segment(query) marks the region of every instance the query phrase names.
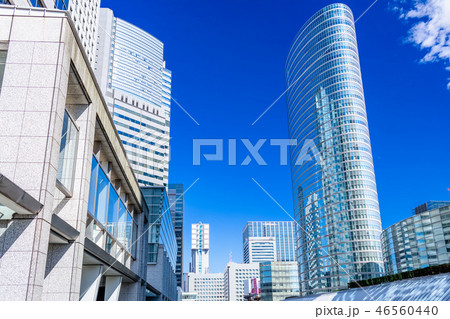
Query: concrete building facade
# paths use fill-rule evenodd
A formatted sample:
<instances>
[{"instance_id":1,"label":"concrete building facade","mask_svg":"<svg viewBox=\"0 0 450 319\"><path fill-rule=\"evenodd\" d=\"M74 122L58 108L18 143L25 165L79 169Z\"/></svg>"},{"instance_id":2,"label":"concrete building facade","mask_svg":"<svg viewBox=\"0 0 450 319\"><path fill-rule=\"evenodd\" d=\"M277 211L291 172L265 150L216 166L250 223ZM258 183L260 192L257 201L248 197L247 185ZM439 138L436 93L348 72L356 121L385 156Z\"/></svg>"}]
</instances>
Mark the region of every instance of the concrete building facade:
<instances>
[{"instance_id":1,"label":"concrete building facade","mask_svg":"<svg viewBox=\"0 0 450 319\"><path fill-rule=\"evenodd\" d=\"M240 263L230 262L225 266L224 277L224 292L225 300L230 301L244 301L245 299L244 287L245 281L249 279L260 278L259 271L259 263Z\"/></svg>"},{"instance_id":2,"label":"concrete building facade","mask_svg":"<svg viewBox=\"0 0 450 319\"><path fill-rule=\"evenodd\" d=\"M156 290L146 281L146 269L148 210L101 92L75 26L68 12L37 8L15 8L11 6L0 6L0 59L4 60L0 69L0 143L2 147L0 160L0 300L145 300L145 290Z\"/></svg>"},{"instance_id":3,"label":"concrete building facade","mask_svg":"<svg viewBox=\"0 0 450 319\"><path fill-rule=\"evenodd\" d=\"M195 293L196 295L195 301L225 301L224 288L224 273L214 273L202 274L188 273L188 289L189 293Z\"/></svg>"}]
</instances>

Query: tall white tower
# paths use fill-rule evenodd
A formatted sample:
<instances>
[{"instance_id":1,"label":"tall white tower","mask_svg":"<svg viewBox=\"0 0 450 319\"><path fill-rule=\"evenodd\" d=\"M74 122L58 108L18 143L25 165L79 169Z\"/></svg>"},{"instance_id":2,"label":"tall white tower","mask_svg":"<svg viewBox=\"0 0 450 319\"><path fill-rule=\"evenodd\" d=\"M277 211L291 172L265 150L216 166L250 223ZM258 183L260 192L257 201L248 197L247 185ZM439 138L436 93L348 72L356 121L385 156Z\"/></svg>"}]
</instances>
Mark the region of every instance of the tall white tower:
<instances>
[{"instance_id":1,"label":"tall white tower","mask_svg":"<svg viewBox=\"0 0 450 319\"><path fill-rule=\"evenodd\" d=\"M192 239L191 243L192 255L191 267L190 272L197 273L201 273L205 274L209 272L209 224L204 224L200 222L197 224L192 224Z\"/></svg>"}]
</instances>

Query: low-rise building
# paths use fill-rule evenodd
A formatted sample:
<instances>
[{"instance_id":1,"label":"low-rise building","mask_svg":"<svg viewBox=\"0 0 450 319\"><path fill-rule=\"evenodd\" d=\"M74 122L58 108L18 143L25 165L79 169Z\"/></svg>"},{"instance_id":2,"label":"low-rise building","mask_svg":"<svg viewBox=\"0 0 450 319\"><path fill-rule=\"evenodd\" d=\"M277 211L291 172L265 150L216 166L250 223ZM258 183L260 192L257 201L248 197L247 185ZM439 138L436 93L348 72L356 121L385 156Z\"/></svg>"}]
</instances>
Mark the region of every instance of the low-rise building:
<instances>
[{"instance_id":1,"label":"low-rise building","mask_svg":"<svg viewBox=\"0 0 450 319\"><path fill-rule=\"evenodd\" d=\"M224 277L224 290L225 300L230 301L244 301L244 283L246 280L255 278L259 279L259 263L236 263L231 261L225 266Z\"/></svg>"},{"instance_id":2,"label":"low-rise building","mask_svg":"<svg viewBox=\"0 0 450 319\"><path fill-rule=\"evenodd\" d=\"M257 277L252 279L248 279L244 281L244 299L248 301L259 301L260 299L261 292L260 285L260 281Z\"/></svg>"},{"instance_id":3,"label":"low-rise building","mask_svg":"<svg viewBox=\"0 0 450 319\"><path fill-rule=\"evenodd\" d=\"M188 289L189 293L195 293L195 301L225 301L224 290L224 273L210 273L206 274L196 273L188 273Z\"/></svg>"},{"instance_id":4,"label":"low-rise building","mask_svg":"<svg viewBox=\"0 0 450 319\"><path fill-rule=\"evenodd\" d=\"M385 229L382 234L382 244L386 273L393 274L450 262L450 205L435 208L431 210L418 213L395 224Z\"/></svg>"},{"instance_id":5,"label":"low-rise building","mask_svg":"<svg viewBox=\"0 0 450 319\"><path fill-rule=\"evenodd\" d=\"M261 296L261 301L276 301L283 300L289 297L300 296L299 274L298 267L298 262L264 262L260 264L260 274Z\"/></svg>"}]
</instances>

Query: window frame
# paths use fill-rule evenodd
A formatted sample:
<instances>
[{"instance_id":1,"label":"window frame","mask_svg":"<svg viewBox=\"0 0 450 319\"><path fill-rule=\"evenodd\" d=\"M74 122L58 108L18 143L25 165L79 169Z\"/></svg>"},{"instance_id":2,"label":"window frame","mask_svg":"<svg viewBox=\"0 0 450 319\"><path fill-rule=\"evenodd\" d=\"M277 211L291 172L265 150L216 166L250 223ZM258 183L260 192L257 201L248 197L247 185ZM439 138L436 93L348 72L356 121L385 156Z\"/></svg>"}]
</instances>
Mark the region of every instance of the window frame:
<instances>
[{"instance_id":1,"label":"window frame","mask_svg":"<svg viewBox=\"0 0 450 319\"><path fill-rule=\"evenodd\" d=\"M74 153L73 166L72 172L70 189L69 189L58 179L59 169L61 169L59 163L60 159L58 156L58 167L56 179L56 185L59 190L67 197L65 198L71 198L73 195L74 178L76 169L76 157L78 150L80 128L77 124L75 120L72 116L66 106L64 115L68 115L68 119L72 124L76 131L76 139L74 149L75 149ZM61 131L61 138L60 142L62 141L63 137L63 131ZM60 148L59 155L60 157L61 155L61 150ZM64 118L63 121L64 123Z\"/></svg>"}]
</instances>

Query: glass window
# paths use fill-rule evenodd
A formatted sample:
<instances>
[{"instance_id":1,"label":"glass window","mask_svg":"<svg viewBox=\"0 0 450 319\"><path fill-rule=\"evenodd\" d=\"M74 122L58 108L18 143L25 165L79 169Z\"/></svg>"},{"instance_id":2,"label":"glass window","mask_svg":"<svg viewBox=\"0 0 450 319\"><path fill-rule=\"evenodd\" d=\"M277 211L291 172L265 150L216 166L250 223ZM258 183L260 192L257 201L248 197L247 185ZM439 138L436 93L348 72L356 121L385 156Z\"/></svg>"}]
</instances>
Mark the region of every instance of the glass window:
<instances>
[{"instance_id":1,"label":"glass window","mask_svg":"<svg viewBox=\"0 0 450 319\"><path fill-rule=\"evenodd\" d=\"M68 9L68 6L66 4L70 0L55 0L55 9L66 10Z\"/></svg>"},{"instance_id":2,"label":"glass window","mask_svg":"<svg viewBox=\"0 0 450 319\"><path fill-rule=\"evenodd\" d=\"M5 50L0 50L0 89L1 91L1 87L4 73L6 61L7 51Z\"/></svg>"},{"instance_id":3,"label":"glass window","mask_svg":"<svg viewBox=\"0 0 450 319\"><path fill-rule=\"evenodd\" d=\"M112 241L113 241L111 237L112 236L107 235L106 240L106 252L110 254L111 253Z\"/></svg>"},{"instance_id":4,"label":"glass window","mask_svg":"<svg viewBox=\"0 0 450 319\"><path fill-rule=\"evenodd\" d=\"M72 192L73 188L73 184L76 160L76 155L78 139L78 129L66 110L64 114L62 134L60 146L60 150L58 168L57 177L58 185L61 186L60 189L66 196L70 196Z\"/></svg>"},{"instance_id":5,"label":"glass window","mask_svg":"<svg viewBox=\"0 0 450 319\"><path fill-rule=\"evenodd\" d=\"M109 181L106 175L99 165L98 177L96 197L95 213L94 215L99 222L104 225L106 224L107 213L108 197Z\"/></svg>"},{"instance_id":6,"label":"glass window","mask_svg":"<svg viewBox=\"0 0 450 319\"><path fill-rule=\"evenodd\" d=\"M112 185L111 183L110 185L109 196L108 215L107 230L112 236L116 237L117 235L117 223L119 204L119 197L116 191Z\"/></svg>"},{"instance_id":7,"label":"glass window","mask_svg":"<svg viewBox=\"0 0 450 319\"><path fill-rule=\"evenodd\" d=\"M138 227L137 223L134 221L133 220L133 225L132 234L131 239L132 237L131 255L135 257L136 256L137 242L136 244L137 239L137 235Z\"/></svg>"},{"instance_id":8,"label":"glass window","mask_svg":"<svg viewBox=\"0 0 450 319\"><path fill-rule=\"evenodd\" d=\"M32 0L30 1L32 6L37 7L44 7L44 5L43 5L41 0Z\"/></svg>"},{"instance_id":9,"label":"glass window","mask_svg":"<svg viewBox=\"0 0 450 319\"><path fill-rule=\"evenodd\" d=\"M95 212L95 203L97 179L98 167L98 163L95 157L93 155L92 160L91 174L90 181L89 197L88 206L88 212L92 215L94 216Z\"/></svg>"},{"instance_id":10,"label":"glass window","mask_svg":"<svg viewBox=\"0 0 450 319\"><path fill-rule=\"evenodd\" d=\"M126 220L126 241L125 246L127 250L130 250L132 242L132 232L133 220L131 215L128 211L127 213Z\"/></svg>"},{"instance_id":11,"label":"glass window","mask_svg":"<svg viewBox=\"0 0 450 319\"><path fill-rule=\"evenodd\" d=\"M0 0L0 4L9 4L11 3L7 0Z\"/></svg>"},{"instance_id":12,"label":"glass window","mask_svg":"<svg viewBox=\"0 0 450 319\"><path fill-rule=\"evenodd\" d=\"M117 238L120 243L125 246L126 246L126 222L127 210L125 206L122 201L120 201L119 206L118 227L117 225L118 231Z\"/></svg>"},{"instance_id":13,"label":"glass window","mask_svg":"<svg viewBox=\"0 0 450 319\"><path fill-rule=\"evenodd\" d=\"M110 237L112 241L116 241L122 245L129 252L135 247L131 247L132 241L135 241L137 237L137 225L134 220L132 215L127 209L124 203L95 156L93 156L92 161L91 176L89 193L88 212L95 218L97 222L103 226Z\"/></svg>"}]
</instances>

